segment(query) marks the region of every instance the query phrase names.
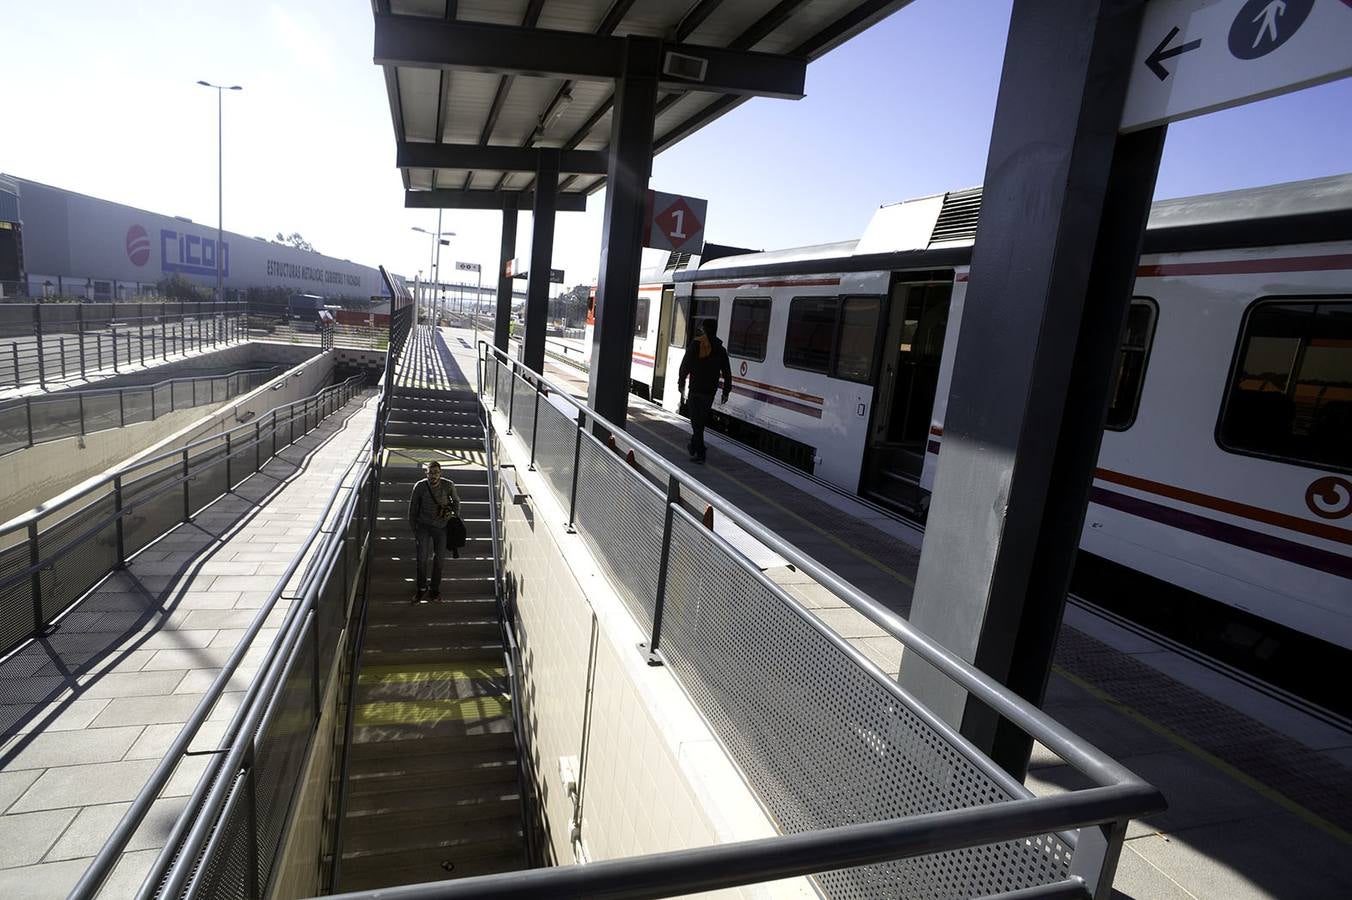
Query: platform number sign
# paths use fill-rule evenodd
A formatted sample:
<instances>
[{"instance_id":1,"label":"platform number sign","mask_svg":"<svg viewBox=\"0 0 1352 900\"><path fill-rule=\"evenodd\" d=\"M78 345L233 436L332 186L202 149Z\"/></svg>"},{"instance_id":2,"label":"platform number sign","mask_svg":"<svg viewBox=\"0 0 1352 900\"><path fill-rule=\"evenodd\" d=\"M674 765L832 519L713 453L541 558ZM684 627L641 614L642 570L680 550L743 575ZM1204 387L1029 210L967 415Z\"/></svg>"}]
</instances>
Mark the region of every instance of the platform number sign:
<instances>
[{"instance_id":1,"label":"platform number sign","mask_svg":"<svg viewBox=\"0 0 1352 900\"><path fill-rule=\"evenodd\" d=\"M1145 6L1120 129L1126 132L1154 126L1352 75L1352 0L1152 0Z\"/></svg>"},{"instance_id":2,"label":"platform number sign","mask_svg":"<svg viewBox=\"0 0 1352 900\"><path fill-rule=\"evenodd\" d=\"M669 194L649 190L647 196L647 211L646 218L648 226L643 246L659 249L700 253L703 247L704 226L707 210L707 201L698 198Z\"/></svg>"}]
</instances>

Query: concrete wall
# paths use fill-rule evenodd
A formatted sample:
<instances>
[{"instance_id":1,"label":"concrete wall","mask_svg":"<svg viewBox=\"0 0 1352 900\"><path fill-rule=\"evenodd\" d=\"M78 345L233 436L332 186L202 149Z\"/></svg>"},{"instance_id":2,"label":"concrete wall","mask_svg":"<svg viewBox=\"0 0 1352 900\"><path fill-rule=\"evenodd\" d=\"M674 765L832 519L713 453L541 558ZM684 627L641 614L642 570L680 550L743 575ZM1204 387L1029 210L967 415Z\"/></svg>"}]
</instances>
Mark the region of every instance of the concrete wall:
<instances>
[{"instance_id":1,"label":"concrete wall","mask_svg":"<svg viewBox=\"0 0 1352 900\"><path fill-rule=\"evenodd\" d=\"M263 368L280 365L294 366L319 354L319 347L311 346L248 342L217 350L198 353L128 372L97 379L92 383L81 383L62 389L68 391L83 389L143 385L178 377L189 377L206 372L223 373L244 369Z\"/></svg>"},{"instance_id":2,"label":"concrete wall","mask_svg":"<svg viewBox=\"0 0 1352 900\"><path fill-rule=\"evenodd\" d=\"M549 852L556 865L592 861L771 836L777 833L754 795L689 698L667 669L648 666L637 645L647 639L592 559L580 536L565 532L566 511L555 502L540 474L527 471L529 452L514 436L499 441L504 462L516 463L519 482L529 496L523 505L505 505L504 538L505 577L516 605L524 680L520 701L532 731L527 739ZM806 879L791 880L718 892L719 897L806 898L818 896ZM580 771L581 822L573 835L575 801L560 770ZM591 717L585 760L581 758L583 722ZM498 416L498 434L505 433L505 416Z\"/></svg>"}]
</instances>

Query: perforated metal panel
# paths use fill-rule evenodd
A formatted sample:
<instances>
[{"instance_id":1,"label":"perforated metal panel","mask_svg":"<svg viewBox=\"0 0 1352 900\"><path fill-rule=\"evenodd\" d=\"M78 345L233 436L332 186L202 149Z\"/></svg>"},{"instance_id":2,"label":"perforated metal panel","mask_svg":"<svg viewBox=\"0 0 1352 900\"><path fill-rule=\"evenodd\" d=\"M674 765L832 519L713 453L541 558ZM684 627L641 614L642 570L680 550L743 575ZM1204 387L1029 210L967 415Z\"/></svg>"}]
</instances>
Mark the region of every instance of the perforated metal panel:
<instances>
[{"instance_id":1,"label":"perforated metal panel","mask_svg":"<svg viewBox=\"0 0 1352 900\"><path fill-rule=\"evenodd\" d=\"M35 442L55 440L74 435L79 433L79 402L77 398L57 396L32 401L32 418L33 438Z\"/></svg>"},{"instance_id":2,"label":"perforated metal panel","mask_svg":"<svg viewBox=\"0 0 1352 900\"><path fill-rule=\"evenodd\" d=\"M84 396L83 406L86 434L107 429L116 428L122 425L121 409L117 392L108 393L88 394Z\"/></svg>"},{"instance_id":3,"label":"perforated metal panel","mask_svg":"<svg viewBox=\"0 0 1352 900\"><path fill-rule=\"evenodd\" d=\"M54 558L58 552L81 540L89 530L112 518L115 511L114 498L111 494L91 501L78 508L68 507L47 520L40 521L38 546L41 559L48 563L40 571L41 604L45 620L49 621L100 580L118 563L115 526L111 522L96 532L92 538L84 539L76 549Z\"/></svg>"},{"instance_id":4,"label":"perforated metal panel","mask_svg":"<svg viewBox=\"0 0 1352 900\"><path fill-rule=\"evenodd\" d=\"M682 510L674 518L661 648L668 664L692 696L782 830L787 833L984 805L1012 799L1001 787L913 711L892 682L864 667L805 618L809 614L757 573L743 558L719 545L704 526ZM935 898L983 896L1059 880L1067 875L1070 851L1057 837L1042 835L1019 841L927 856L884 865L825 873L817 879L825 894L839 900L884 897Z\"/></svg>"},{"instance_id":5,"label":"perforated metal panel","mask_svg":"<svg viewBox=\"0 0 1352 900\"><path fill-rule=\"evenodd\" d=\"M180 523L183 517L182 488L178 481L181 475L181 463L173 459L162 462L158 470L139 473L135 480L123 482L124 534L124 550L129 555L139 550Z\"/></svg>"},{"instance_id":6,"label":"perforated metal panel","mask_svg":"<svg viewBox=\"0 0 1352 900\"><path fill-rule=\"evenodd\" d=\"M32 606L31 575L26 574L30 561L30 549L26 540L0 551L0 650L9 648L32 633L35 625Z\"/></svg>"},{"instance_id":7,"label":"perforated metal panel","mask_svg":"<svg viewBox=\"0 0 1352 900\"><path fill-rule=\"evenodd\" d=\"M513 431L528 449L534 437L536 428L535 417L535 405L537 401L538 394L533 385L521 378L513 377L516 400Z\"/></svg>"},{"instance_id":8,"label":"perforated metal panel","mask_svg":"<svg viewBox=\"0 0 1352 900\"><path fill-rule=\"evenodd\" d=\"M557 501L567 511L573 471L573 458L577 431L576 420L544 398L541 403L537 429L536 454L536 468L545 475Z\"/></svg>"},{"instance_id":9,"label":"perforated metal panel","mask_svg":"<svg viewBox=\"0 0 1352 900\"><path fill-rule=\"evenodd\" d=\"M143 389L141 390L128 390L123 392L123 410L127 424L152 420L152 389Z\"/></svg>"},{"instance_id":10,"label":"perforated metal panel","mask_svg":"<svg viewBox=\"0 0 1352 900\"><path fill-rule=\"evenodd\" d=\"M252 844L248 822L249 786L247 777L239 776L232 787L214 834L200 865L201 869L197 882L197 890L188 895L213 900L247 900L254 895L249 889L252 870Z\"/></svg>"},{"instance_id":11,"label":"perforated metal panel","mask_svg":"<svg viewBox=\"0 0 1352 900\"><path fill-rule=\"evenodd\" d=\"M577 527L599 563L635 618L647 629L652 625L665 512L665 498L636 476L623 459L588 435L584 435L580 455L577 504Z\"/></svg>"}]
</instances>

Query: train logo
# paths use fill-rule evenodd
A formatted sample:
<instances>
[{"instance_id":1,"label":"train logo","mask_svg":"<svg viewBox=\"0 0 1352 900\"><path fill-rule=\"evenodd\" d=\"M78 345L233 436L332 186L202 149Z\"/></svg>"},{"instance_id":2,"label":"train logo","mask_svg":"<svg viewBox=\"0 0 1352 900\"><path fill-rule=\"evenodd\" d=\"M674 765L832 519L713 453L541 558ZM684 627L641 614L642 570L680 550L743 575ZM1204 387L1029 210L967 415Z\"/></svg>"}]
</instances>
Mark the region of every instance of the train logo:
<instances>
[{"instance_id":1,"label":"train logo","mask_svg":"<svg viewBox=\"0 0 1352 900\"><path fill-rule=\"evenodd\" d=\"M129 227L126 236L126 251L129 259L136 267L143 267L148 261L150 256L151 244L147 231L138 223Z\"/></svg>"},{"instance_id":2,"label":"train logo","mask_svg":"<svg viewBox=\"0 0 1352 900\"><path fill-rule=\"evenodd\" d=\"M1326 476L1313 481L1306 490L1305 500L1308 508L1317 516L1327 519L1336 519L1345 517L1352 513L1352 481L1338 476Z\"/></svg>"}]
</instances>

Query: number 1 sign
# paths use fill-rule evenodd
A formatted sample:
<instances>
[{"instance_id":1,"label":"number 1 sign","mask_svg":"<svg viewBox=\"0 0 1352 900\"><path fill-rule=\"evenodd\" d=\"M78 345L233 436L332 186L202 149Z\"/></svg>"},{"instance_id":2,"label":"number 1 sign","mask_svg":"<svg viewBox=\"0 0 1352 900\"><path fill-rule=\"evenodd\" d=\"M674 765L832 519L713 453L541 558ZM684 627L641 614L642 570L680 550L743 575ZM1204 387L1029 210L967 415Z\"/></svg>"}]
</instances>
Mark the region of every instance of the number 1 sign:
<instances>
[{"instance_id":1,"label":"number 1 sign","mask_svg":"<svg viewBox=\"0 0 1352 900\"><path fill-rule=\"evenodd\" d=\"M668 194L650 190L647 195L647 212L646 217L648 225L643 246L668 250L700 253L703 246L704 225L707 209L707 200Z\"/></svg>"}]
</instances>

